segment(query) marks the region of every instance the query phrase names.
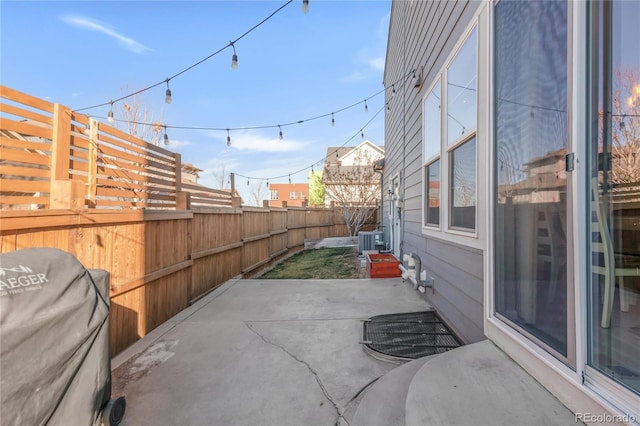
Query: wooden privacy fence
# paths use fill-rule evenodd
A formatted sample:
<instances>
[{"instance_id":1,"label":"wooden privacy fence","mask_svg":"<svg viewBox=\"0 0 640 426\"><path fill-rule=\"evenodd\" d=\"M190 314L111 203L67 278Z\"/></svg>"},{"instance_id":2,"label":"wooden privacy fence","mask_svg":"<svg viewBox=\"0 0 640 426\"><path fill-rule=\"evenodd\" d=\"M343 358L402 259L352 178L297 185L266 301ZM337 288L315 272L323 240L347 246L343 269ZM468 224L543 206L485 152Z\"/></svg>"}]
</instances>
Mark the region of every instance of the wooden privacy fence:
<instances>
[{"instance_id":1,"label":"wooden privacy fence","mask_svg":"<svg viewBox=\"0 0 640 426\"><path fill-rule=\"evenodd\" d=\"M279 209L223 207L180 211L158 210L101 210L97 209L8 211L0 211L0 253L32 247L54 247L73 254L88 268L106 269L111 275L111 311L110 318L112 355L118 353L207 293L232 277L253 275L291 253L304 249L304 240L335 236L342 227L338 211L331 209L297 208Z\"/></svg>"},{"instance_id":2,"label":"wooden privacy fence","mask_svg":"<svg viewBox=\"0 0 640 426\"><path fill-rule=\"evenodd\" d=\"M85 267L110 271L110 342L112 354L118 353L231 277L253 275L290 254L303 248L305 240L347 235L340 209L306 208L239 208L239 198L232 197L233 192L219 191L181 181L181 156L63 107L0 85L0 253L34 247L54 247L75 255Z\"/></svg>"},{"instance_id":3,"label":"wooden privacy fence","mask_svg":"<svg viewBox=\"0 0 640 426\"><path fill-rule=\"evenodd\" d=\"M0 85L0 181L1 209L111 208L184 209L191 202L198 207L217 206L233 206L232 192L216 190L182 181L181 155L145 141L84 115L72 111L67 107L49 102Z\"/></svg>"}]
</instances>

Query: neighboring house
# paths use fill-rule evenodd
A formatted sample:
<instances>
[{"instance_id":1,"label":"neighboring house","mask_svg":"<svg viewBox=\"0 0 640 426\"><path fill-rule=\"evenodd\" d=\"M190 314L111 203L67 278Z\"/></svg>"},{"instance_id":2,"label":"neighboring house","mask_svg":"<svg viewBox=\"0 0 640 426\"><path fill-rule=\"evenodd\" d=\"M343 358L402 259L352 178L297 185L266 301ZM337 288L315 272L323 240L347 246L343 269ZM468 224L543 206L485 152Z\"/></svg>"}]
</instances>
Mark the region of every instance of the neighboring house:
<instances>
[{"instance_id":1,"label":"neighboring house","mask_svg":"<svg viewBox=\"0 0 640 426\"><path fill-rule=\"evenodd\" d=\"M192 164L188 163L182 165L182 182L196 184L199 177L199 172L202 172L203 170L196 167Z\"/></svg>"},{"instance_id":2,"label":"neighboring house","mask_svg":"<svg viewBox=\"0 0 640 426\"><path fill-rule=\"evenodd\" d=\"M309 187L308 183L270 183L269 188L270 192L269 207L283 207L283 201L287 207L302 207L307 205L309 194Z\"/></svg>"},{"instance_id":3,"label":"neighboring house","mask_svg":"<svg viewBox=\"0 0 640 426\"><path fill-rule=\"evenodd\" d=\"M386 89L385 170L385 225L390 231L390 246L398 257L411 253L419 256L427 277L434 277L434 292L427 291L425 297L466 343L490 339L576 413L610 413L631 424L640 420L640 201L638 162L640 155L640 60L631 40L640 40L640 3L624 1L598 2L540 1L536 2L486 1L412 2L393 0L384 81Z\"/></svg>"},{"instance_id":4,"label":"neighboring house","mask_svg":"<svg viewBox=\"0 0 640 426\"><path fill-rule=\"evenodd\" d=\"M384 148L376 145L366 139L356 147L328 147L322 178L322 182L325 188L325 205L329 206L333 203L337 205L348 204L358 206L377 206L381 197L380 182L380 175L375 172L373 166L376 161L384 158Z\"/></svg>"}]
</instances>

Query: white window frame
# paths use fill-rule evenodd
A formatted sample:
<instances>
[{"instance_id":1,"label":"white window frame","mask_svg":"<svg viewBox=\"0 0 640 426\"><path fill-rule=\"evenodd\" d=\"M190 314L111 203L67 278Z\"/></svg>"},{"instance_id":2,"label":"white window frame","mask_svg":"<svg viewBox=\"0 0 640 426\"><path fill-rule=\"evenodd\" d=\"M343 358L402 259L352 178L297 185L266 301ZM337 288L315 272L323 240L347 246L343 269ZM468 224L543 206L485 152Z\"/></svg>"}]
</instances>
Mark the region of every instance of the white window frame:
<instances>
[{"instance_id":1,"label":"white window frame","mask_svg":"<svg viewBox=\"0 0 640 426\"><path fill-rule=\"evenodd\" d=\"M290 197L288 197L292 200L296 200L297 198L297 192L295 191L290 191Z\"/></svg>"},{"instance_id":2,"label":"white window frame","mask_svg":"<svg viewBox=\"0 0 640 426\"><path fill-rule=\"evenodd\" d=\"M443 131L442 127L443 123L442 115L442 79L439 74L427 91L421 102L422 112L422 158L423 156L422 165L422 225L423 229L430 229L438 231L442 229L442 215L443 211L442 202L442 191L443 187L442 164L441 157L442 151ZM440 148L438 152L430 157L425 158L426 129L424 125L425 121L425 104L428 98L439 85L440 91ZM426 206L428 194L426 189L427 177L426 173L428 168L437 161L440 161L440 181L439 196L440 204L438 224L430 224L426 223L426 219L427 215Z\"/></svg>"},{"instance_id":3,"label":"white window frame","mask_svg":"<svg viewBox=\"0 0 640 426\"><path fill-rule=\"evenodd\" d=\"M485 100L479 95L489 96L488 83L484 81L489 78L488 71L481 66L481 62L485 63L487 59L489 48L486 35L481 37L481 31L487 31L488 23L480 23L479 14L485 8L479 8L478 12L470 22L442 67L435 76L428 90L422 98L422 109L424 115L424 103L427 97L440 80L441 84L441 148L438 157L434 156L428 159L424 159L424 124L422 131L422 211L422 234L431 237L463 245L481 250L485 249L485 239L488 231L484 227L486 214L481 211L490 202L486 189L480 187L485 172L481 172L479 164L486 164L486 155L484 151L488 142L485 137L490 120L486 111L481 111L480 104ZM447 103L447 71L474 29L476 30L476 127L472 131L468 131L450 146L448 144L446 107ZM474 136L476 137L476 197L475 230L450 227L450 152ZM438 227L425 225L425 201L426 193L424 185L425 174L425 167L440 157L440 223Z\"/></svg>"},{"instance_id":4,"label":"white window frame","mask_svg":"<svg viewBox=\"0 0 640 426\"><path fill-rule=\"evenodd\" d=\"M277 189L273 190L270 190L270 199L275 201L279 199L279 193ZM274 197L275 194L275 199Z\"/></svg>"}]
</instances>

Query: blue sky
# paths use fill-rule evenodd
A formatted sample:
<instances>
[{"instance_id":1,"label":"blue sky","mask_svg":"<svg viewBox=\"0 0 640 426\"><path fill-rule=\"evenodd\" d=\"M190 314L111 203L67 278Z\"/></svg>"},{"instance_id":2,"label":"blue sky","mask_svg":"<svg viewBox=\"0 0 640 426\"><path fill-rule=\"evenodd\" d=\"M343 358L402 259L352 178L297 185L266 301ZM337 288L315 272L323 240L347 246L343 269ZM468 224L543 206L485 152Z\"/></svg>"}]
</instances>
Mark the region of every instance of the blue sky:
<instances>
[{"instance_id":1,"label":"blue sky","mask_svg":"<svg viewBox=\"0 0 640 426\"><path fill-rule=\"evenodd\" d=\"M1 2L1 80L3 85L77 109L110 101L133 91L161 82L227 45L284 4L284 1L171 1ZM234 71L230 65L233 52L231 47L170 81L172 104L164 104L166 85L161 85L140 95L137 102L149 112L149 122L158 120L170 126L230 128L275 125L303 120L332 112L370 97L381 90L391 1L310 1L309 13L302 14L302 0L295 0L272 18L236 43L239 67ZM383 94L368 100L368 113L363 104L335 115L335 127L329 117L282 128L284 139L280 141L277 128L231 132L232 146L226 147L226 131L168 129L171 148L182 154L183 161L204 169L198 183L214 186L213 171L224 169L243 175L265 177L289 174L306 167L323 158L328 146L340 146L357 133L350 145L361 143L360 130L384 104ZM363 130L366 138L379 145L384 145L383 112ZM108 105L82 112L104 120L109 110ZM293 182L306 182L307 172L290 176ZM236 186L246 188L246 178ZM116 117L121 105L115 104ZM287 182L288 178L270 181Z\"/></svg>"}]
</instances>

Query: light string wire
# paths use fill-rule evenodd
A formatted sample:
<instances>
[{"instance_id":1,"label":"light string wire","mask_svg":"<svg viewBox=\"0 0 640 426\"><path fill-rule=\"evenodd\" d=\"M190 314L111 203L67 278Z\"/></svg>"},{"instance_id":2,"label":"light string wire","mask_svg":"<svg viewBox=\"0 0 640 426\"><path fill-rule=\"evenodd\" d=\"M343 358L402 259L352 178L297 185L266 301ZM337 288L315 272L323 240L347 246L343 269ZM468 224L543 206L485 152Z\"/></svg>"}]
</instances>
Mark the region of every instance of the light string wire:
<instances>
[{"instance_id":1,"label":"light string wire","mask_svg":"<svg viewBox=\"0 0 640 426\"><path fill-rule=\"evenodd\" d=\"M272 180L279 179L292 176L310 169L315 165L320 164L326 160L323 158L310 165L293 172L287 173L279 176L263 177L248 176L236 173L234 173L235 176L248 179L248 180L267 181ZM360 135L363 130L374 121L375 118L385 109L387 104L385 103L371 118L364 126L337 148L342 148L344 147L355 138Z\"/></svg>"},{"instance_id":2,"label":"light string wire","mask_svg":"<svg viewBox=\"0 0 640 426\"><path fill-rule=\"evenodd\" d=\"M77 112L100 107L112 104L134 96L152 89L163 84L167 83L171 80L183 74L206 61L212 57L217 55L226 49L232 46L237 42L262 25L287 6L294 1L293 0L289 0L261 21L248 30L236 39L231 41L226 45L197 62L182 70L172 76L165 79L159 82L134 92L113 100L98 104L73 110L73 112Z\"/></svg>"},{"instance_id":3,"label":"light string wire","mask_svg":"<svg viewBox=\"0 0 640 426\"><path fill-rule=\"evenodd\" d=\"M380 95L390 88L401 82L406 81L407 77L414 71L408 73L390 85L385 86L384 88L361 101L356 102L344 107L331 112L300 120L277 124L252 126L232 127L215 127L197 126L163 125L161 126L167 129L194 130L225 131L255 130L286 127L289 126L302 124L331 116L335 114L340 113L364 103L366 105L368 101ZM153 123L127 120L123 119L114 119L114 121L147 126L158 126L160 123ZM94 117L104 119L104 117L98 116Z\"/></svg>"}]
</instances>

